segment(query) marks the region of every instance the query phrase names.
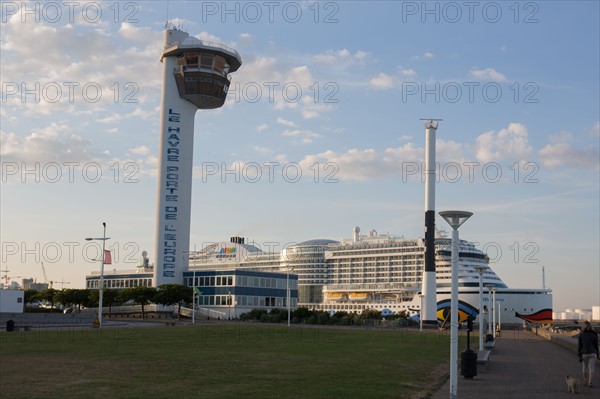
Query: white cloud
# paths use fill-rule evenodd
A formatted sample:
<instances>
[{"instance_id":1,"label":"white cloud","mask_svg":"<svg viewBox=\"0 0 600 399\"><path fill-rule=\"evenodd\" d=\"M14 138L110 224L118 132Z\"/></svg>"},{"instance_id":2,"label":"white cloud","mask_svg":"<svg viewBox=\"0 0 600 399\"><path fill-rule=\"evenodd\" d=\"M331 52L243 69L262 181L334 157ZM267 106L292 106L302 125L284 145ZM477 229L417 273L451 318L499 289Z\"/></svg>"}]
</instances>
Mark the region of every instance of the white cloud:
<instances>
[{"instance_id":1,"label":"white cloud","mask_svg":"<svg viewBox=\"0 0 600 399\"><path fill-rule=\"evenodd\" d=\"M306 155L300 163L303 168L308 168L316 162L323 164L330 162L336 165L337 171L336 176L342 180L348 180L363 181L375 179L383 179L393 177L399 177L415 179L421 178L419 174L414 174L415 171L420 170L424 167L425 150L421 147L416 147L411 143L407 143L399 147L388 147L381 151L370 148L366 149L351 149L343 153L330 150L316 154ZM438 162L451 161L460 163L465 160L463 144L452 141L445 141L437 139Z\"/></svg>"},{"instance_id":2,"label":"white cloud","mask_svg":"<svg viewBox=\"0 0 600 399\"><path fill-rule=\"evenodd\" d=\"M256 152L262 154L270 154L273 152L270 148L258 146L253 146L252 149Z\"/></svg>"},{"instance_id":3,"label":"white cloud","mask_svg":"<svg viewBox=\"0 0 600 399\"><path fill-rule=\"evenodd\" d=\"M283 76L277 70L277 60L273 57L269 57L260 56L256 57L248 57L248 59L244 59L244 64L242 68L233 75L234 82L239 82L242 87L250 83L257 83L262 84L262 82L281 82Z\"/></svg>"},{"instance_id":4,"label":"white cloud","mask_svg":"<svg viewBox=\"0 0 600 399\"><path fill-rule=\"evenodd\" d=\"M295 128L299 126L294 122L281 117L278 117L276 120L277 123L288 127L291 127Z\"/></svg>"},{"instance_id":5,"label":"white cloud","mask_svg":"<svg viewBox=\"0 0 600 399\"><path fill-rule=\"evenodd\" d=\"M106 158L106 152L95 147L92 141L73 133L72 128L63 122L53 123L45 127L33 129L29 135L22 137L11 132L7 133L0 131L1 137L0 155L3 161L32 162L88 162Z\"/></svg>"},{"instance_id":6,"label":"white cloud","mask_svg":"<svg viewBox=\"0 0 600 399\"><path fill-rule=\"evenodd\" d=\"M426 59L430 59L434 58L434 54L430 52L427 52L423 54L423 58Z\"/></svg>"},{"instance_id":7,"label":"white cloud","mask_svg":"<svg viewBox=\"0 0 600 399\"><path fill-rule=\"evenodd\" d=\"M314 138L318 138L322 136L310 130L302 129L295 129L291 130L286 128L282 134L283 136L288 137L294 137L300 140L299 142L302 144L308 144L312 143Z\"/></svg>"},{"instance_id":8,"label":"white cloud","mask_svg":"<svg viewBox=\"0 0 600 399\"><path fill-rule=\"evenodd\" d=\"M3 25L0 46L2 50L2 69L3 81L25 82L28 88L38 84L43 88L51 88L49 97L43 92L39 102L31 100L7 104L14 107L13 114L18 111L21 116L37 117L61 112L80 115L91 110L96 113L112 103L118 102L122 103L127 95L131 95L141 103L154 100L159 96L161 80L161 64L157 60L157 49L162 48L162 32L123 23L118 30L111 31L98 24L97 28L74 32L73 25L50 24L43 21L36 23L34 18L27 18L21 23L21 14L16 14ZM84 92L84 87L101 88L100 97L93 90ZM61 90L56 98L54 93L56 86ZM86 95L91 93L95 97L92 102Z\"/></svg>"},{"instance_id":9,"label":"white cloud","mask_svg":"<svg viewBox=\"0 0 600 399\"><path fill-rule=\"evenodd\" d=\"M475 70L471 70L469 73L471 77L482 80L488 80L502 82L507 80L506 76L492 68L485 68L487 69Z\"/></svg>"},{"instance_id":10,"label":"white cloud","mask_svg":"<svg viewBox=\"0 0 600 399\"><path fill-rule=\"evenodd\" d=\"M401 72L402 76L406 78L412 79L416 77L417 75L417 74L414 70L409 68L410 69L402 69Z\"/></svg>"},{"instance_id":11,"label":"white cloud","mask_svg":"<svg viewBox=\"0 0 600 399\"><path fill-rule=\"evenodd\" d=\"M353 54L347 49L341 49L336 51L332 50L328 50L324 52L311 57L314 62L333 66L341 68L345 68L351 65L367 62L369 59L369 53L362 51L357 51Z\"/></svg>"},{"instance_id":12,"label":"white cloud","mask_svg":"<svg viewBox=\"0 0 600 399\"><path fill-rule=\"evenodd\" d=\"M118 122L121 120L121 116L118 114L113 114L111 115L110 115L100 119L96 119L96 122L104 124L113 124Z\"/></svg>"},{"instance_id":13,"label":"white cloud","mask_svg":"<svg viewBox=\"0 0 600 399\"><path fill-rule=\"evenodd\" d=\"M551 137L551 142L538 151L539 156L544 166L551 168L563 167L570 168L597 168L600 164L600 154L597 146L590 145L582 148L573 146L570 142L572 139L572 135L568 133L562 133Z\"/></svg>"},{"instance_id":14,"label":"white cloud","mask_svg":"<svg viewBox=\"0 0 600 399\"><path fill-rule=\"evenodd\" d=\"M369 84L373 87L377 89L389 89L394 87L394 82L393 77L390 76L384 73L379 73L376 77L372 78L369 82Z\"/></svg>"},{"instance_id":15,"label":"white cloud","mask_svg":"<svg viewBox=\"0 0 600 399\"><path fill-rule=\"evenodd\" d=\"M159 114L157 112L144 110L143 108L139 107L138 106L135 110L128 114L127 113L127 117L137 117L144 120L152 120L157 118Z\"/></svg>"},{"instance_id":16,"label":"white cloud","mask_svg":"<svg viewBox=\"0 0 600 399\"><path fill-rule=\"evenodd\" d=\"M288 82L298 83L302 89L307 89L315 83L315 79L313 78L312 73L309 67L305 65L301 66L295 67L288 73ZM288 93L288 95L293 97L294 93Z\"/></svg>"},{"instance_id":17,"label":"white cloud","mask_svg":"<svg viewBox=\"0 0 600 399\"><path fill-rule=\"evenodd\" d=\"M508 127L497 132L493 131L487 132L477 137L476 144L476 157L479 162L492 162L499 161L503 159L512 159L516 161L528 160L532 150L528 142L528 136L527 129L523 124L517 123L510 123Z\"/></svg>"},{"instance_id":18,"label":"white cloud","mask_svg":"<svg viewBox=\"0 0 600 399\"><path fill-rule=\"evenodd\" d=\"M224 43L224 41L219 37L208 32L204 31L203 31L198 34L195 35L195 37L203 41L215 43Z\"/></svg>"},{"instance_id":19,"label":"white cloud","mask_svg":"<svg viewBox=\"0 0 600 399\"><path fill-rule=\"evenodd\" d=\"M552 143L564 142L572 140L573 137L571 133L567 132L561 132L549 136L549 141Z\"/></svg>"},{"instance_id":20,"label":"white cloud","mask_svg":"<svg viewBox=\"0 0 600 399\"><path fill-rule=\"evenodd\" d=\"M148 43L149 37L160 34L160 33L152 31L149 27L139 27L133 24L127 22L123 22L118 32L120 36L125 39L139 43L144 45Z\"/></svg>"},{"instance_id":21,"label":"white cloud","mask_svg":"<svg viewBox=\"0 0 600 399\"><path fill-rule=\"evenodd\" d=\"M130 153L138 155L148 155L150 152L150 148L144 145L142 145L137 147L136 147L129 150Z\"/></svg>"},{"instance_id":22,"label":"white cloud","mask_svg":"<svg viewBox=\"0 0 600 399\"><path fill-rule=\"evenodd\" d=\"M236 95L229 94L227 101L227 106L232 106L237 101L245 101L245 90L250 98L256 91L257 86L261 92L260 101L271 103L276 110L292 110L301 114L304 119L316 118L324 112L330 112L333 108L332 103L324 104L325 96L330 95L336 96L331 86L324 87L324 83L320 83L313 75L311 68L307 65L288 66L282 67L275 58L258 56L245 61L244 67L234 74L234 81L230 89L230 93L239 88L240 92L236 91ZM320 84L316 90L315 84Z\"/></svg>"},{"instance_id":23,"label":"white cloud","mask_svg":"<svg viewBox=\"0 0 600 399\"><path fill-rule=\"evenodd\" d=\"M256 130L258 131L256 132L261 132L269 128L269 125L267 124L262 124L258 126L257 126Z\"/></svg>"},{"instance_id":24,"label":"white cloud","mask_svg":"<svg viewBox=\"0 0 600 399\"><path fill-rule=\"evenodd\" d=\"M325 103L326 99L324 95L319 98L313 98L313 96L303 96L302 101L301 115L305 119L312 119L321 116L322 113L331 111L333 108L333 103ZM335 98L335 94L331 98L333 101Z\"/></svg>"}]
</instances>

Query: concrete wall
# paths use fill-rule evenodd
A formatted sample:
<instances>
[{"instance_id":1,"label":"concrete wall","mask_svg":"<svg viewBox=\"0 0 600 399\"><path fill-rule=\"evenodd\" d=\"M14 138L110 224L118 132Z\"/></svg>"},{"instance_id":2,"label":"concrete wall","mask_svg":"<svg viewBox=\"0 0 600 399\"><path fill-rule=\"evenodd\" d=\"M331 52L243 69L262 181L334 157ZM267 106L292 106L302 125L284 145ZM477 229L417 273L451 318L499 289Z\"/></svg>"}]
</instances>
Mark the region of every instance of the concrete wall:
<instances>
[{"instance_id":1,"label":"concrete wall","mask_svg":"<svg viewBox=\"0 0 600 399\"><path fill-rule=\"evenodd\" d=\"M17 313L23 313L24 305L24 291L20 290L6 289L0 289L0 313L4 312Z\"/></svg>"},{"instance_id":2,"label":"concrete wall","mask_svg":"<svg viewBox=\"0 0 600 399\"><path fill-rule=\"evenodd\" d=\"M534 329L532 330L538 335L569 350L576 354L577 352L578 339L577 335L571 336L567 336L551 332L541 328Z\"/></svg>"},{"instance_id":3,"label":"concrete wall","mask_svg":"<svg viewBox=\"0 0 600 399\"><path fill-rule=\"evenodd\" d=\"M53 313L0 313L0 330L5 330L7 320L13 320L16 327L29 327L33 329L45 327L60 326L73 326L77 325L86 326L92 326L93 321L96 317L96 314L74 313L69 314Z\"/></svg>"}]
</instances>

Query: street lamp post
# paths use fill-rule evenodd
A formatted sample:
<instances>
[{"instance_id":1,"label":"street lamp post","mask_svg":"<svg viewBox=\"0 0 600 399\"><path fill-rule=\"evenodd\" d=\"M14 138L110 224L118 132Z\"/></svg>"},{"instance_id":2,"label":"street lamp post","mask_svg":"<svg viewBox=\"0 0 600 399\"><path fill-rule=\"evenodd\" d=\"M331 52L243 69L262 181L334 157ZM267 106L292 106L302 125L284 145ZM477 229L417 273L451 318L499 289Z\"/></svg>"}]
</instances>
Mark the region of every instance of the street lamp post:
<instances>
[{"instance_id":1,"label":"street lamp post","mask_svg":"<svg viewBox=\"0 0 600 399\"><path fill-rule=\"evenodd\" d=\"M420 302L420 309L419 320L419 324L420 332L424 331L423 330L423 302L424 294L420 293L422 294L419 294Z\"/></svg>"},{"instance_id":2,"label":"street lamp post","mask_svg":"<svg viewBox=\"0 0 600 399\"><path fill-rule=\"evenodd\" d=\"M460 211L443 211L439 213L452 228L452 252L451 267L452 271L451 290L451 330L450 353L450 399L457 399L458 368L458 278L459 256L459 237L458 228L472 216L472 212Z\"/></svg>"},{"instance_id":3,"label":"street lamp post","mask_svg":"<svg viewBox=\"0 0 600 399\"><path fill-rule=\"evenodd\" d=\"M232 292L228 291L227 299L228 309L228 320L231 320L231 306L232 302L231 293Z\"/></svg>"},{"instance_id":4,"label":"street lamp post","mask_svg":"<svg viewBox=\"0 0 600 399\"><path fill-rule=\"evenodd\" d=\"M98 321L98 327L101 328L102 326L102 317L103 299L104 277L105 252L105 244L106 240L110 239L110 237L106 237L106 224L107 223L103 222L103 238L95 238L89 237L85 239L88 241L97 240L102 241L101 266L100 274L99 291L99 298L98 317L97 315Z\"/></svg>"},{"instance_id":5,"label":"street lamp post","mask_svg":"<svg viewBox=\"0 0 600 399\"><path fill-rule=\"evenodd\" d=\"M498 315L498 320L497 329L500 334L502 328L501 325L501 309L502 309L500 305L501 305L499 301L495 304L497 305Z\"/></svg>"},{"instance_id":6,"label":"street lamp post","mask_svg":"<svg viewBox=\"0 0 600 399\"><path fill-rule=\"evenodd\" d=\"M481 353L483 350L484 323L485 323L484 319L483 306L483 274L487 267L485 266L476 266L475 268L479 275L479 352Z\"/></svg>"},{"instance_id":7,"label":"street lamp post","mask_svg":"<svg viewBox=\"0 0 600 399\"><path fill-rule=\"evenodd\" d=\"M488 299L489 304L488 309L488 334L492 335L493 338L493 332L492 319L491 315L493 314L493 310L492 291L493 284L487 284L486 286L488 289Z\"/></svg>"},{"instance_id":8,"label":"street lamp post","mask_svg":"<svg viewBox=\"0 0 600 399\"><path fill-rule=\"evenodd\" d=\"M496 336L496 325L497 327L496 320L496 312L497 308L496 303L496 287L492 288L492 306L493 304L492 310L493 308L492 317L492 334L495 339Z\"/></svg>"},{"instance_id":9,"label":"street lamp post","mask_svg":"<svg viewBox=\"0 0 600 399\"><path fill-rule=\"evenodd\" d=\"M193 293L192 314L192 324L195 325L195 321L196 301L196 270L194 270L193 275L193 279L192 283Z\"/></svg>"},{"instance_id":10,"label":"street lamp post","mask_svg":"<svg viewBox=\"0 0 600 399\"><path fill-rule=\"evenodd\" d=\"M290 305L291 299L291 290L289 280L290 269L289 266L287 270L286 289L286 301L288 317L287 320L287 326L290 327L291 323L291 303ZM290 270L294 270L293 266Z\"/></svg>"}]
</instances>

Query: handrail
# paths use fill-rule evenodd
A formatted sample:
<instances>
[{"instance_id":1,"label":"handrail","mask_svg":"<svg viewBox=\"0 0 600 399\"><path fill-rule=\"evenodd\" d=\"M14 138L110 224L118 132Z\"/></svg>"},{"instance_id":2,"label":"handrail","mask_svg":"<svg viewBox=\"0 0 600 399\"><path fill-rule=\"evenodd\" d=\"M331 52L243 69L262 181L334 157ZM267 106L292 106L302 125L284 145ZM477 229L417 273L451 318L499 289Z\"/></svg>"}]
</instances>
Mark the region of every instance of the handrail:
<instances>
[{"instance_id":1,"label":"handrail","mask_svg":"<svg viewBox=\"0 0 600 399\"><path fill-rule=\"evenodd\" d=\"M211 67L212 68L203 67L197 66L199 67L193 67L181 65L177 66L179 67L174 68L174 74L180 73L191 72L204 72L212 74L216 74L220 76L224 77L228 80L231 81L231 75L227 73L218 71Z\"/></svg>"}]
</instances>

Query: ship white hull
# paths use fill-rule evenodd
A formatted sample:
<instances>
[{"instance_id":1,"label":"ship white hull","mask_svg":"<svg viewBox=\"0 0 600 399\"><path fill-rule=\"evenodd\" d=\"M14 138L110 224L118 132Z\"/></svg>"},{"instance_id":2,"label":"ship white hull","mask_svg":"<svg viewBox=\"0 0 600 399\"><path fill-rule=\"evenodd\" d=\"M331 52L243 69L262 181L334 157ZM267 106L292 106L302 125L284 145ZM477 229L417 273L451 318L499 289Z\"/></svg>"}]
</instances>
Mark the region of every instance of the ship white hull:
<instances>
[{"instance_id":1,"label":"ship white hull","mask_svg":"<svg viewBox=\"0 0 600 399\"><path fill-rule=\"evenodd\" d=\"M497 324L522 324L524 319L515 315L518 313L523 316L531 316L531 322L547 322L547 314L551 317L552 305L552 294L545 290L517 289L498 289L495 296L496 305L494 309ZM391 301L367 302L363 301L340 304L328 303L320 305L319 309L329 311L346 311L359 312L365 309L372 309L381 311L384 315L406 311L412 316L418 316L421 304L419 295L415 295L412 301L405 302ZM468 314L474 315L476 323L480 321L479 312L479 295L477 290L459 292L459 311L464 318ZM438 313L438 321L442 322L449 309L450 292L438 291L437 295ZM484 290L482 303L484 308L484 322L488 324L492 309L490 295ZM448 310L444 310L447 306Z\"/></svg>"}]
</instances>

